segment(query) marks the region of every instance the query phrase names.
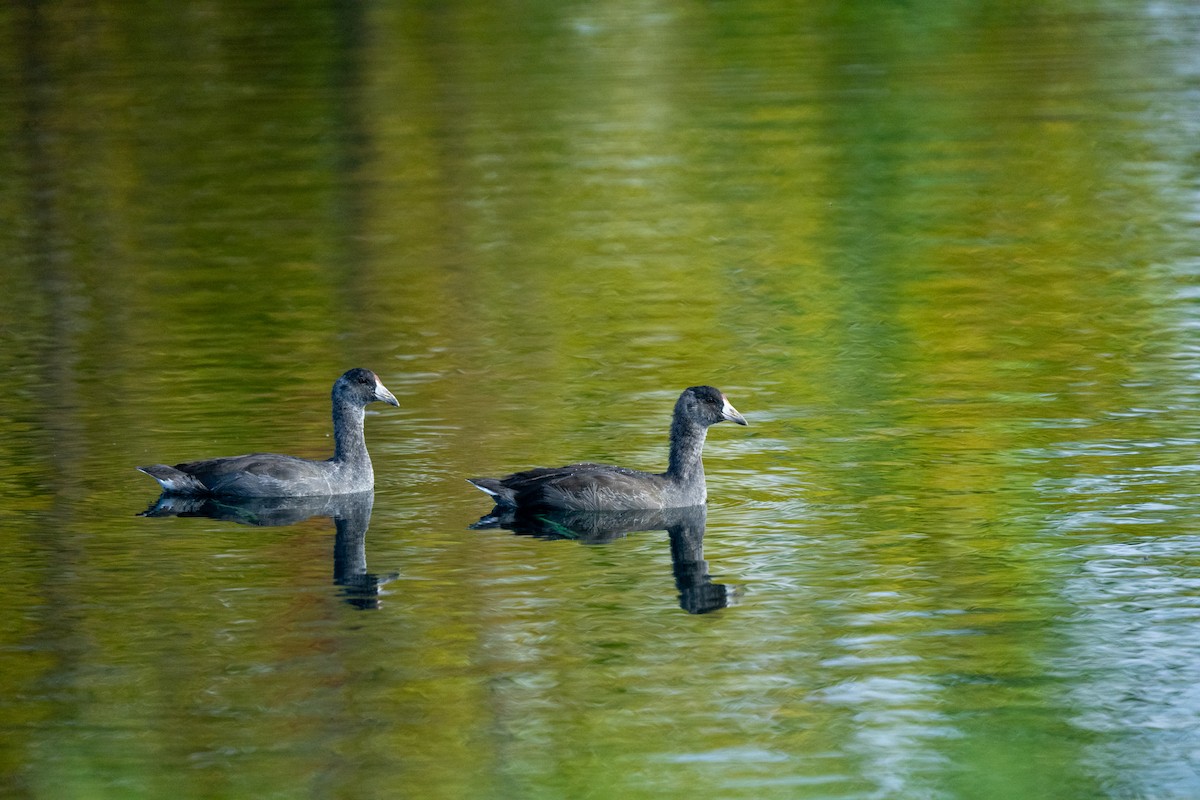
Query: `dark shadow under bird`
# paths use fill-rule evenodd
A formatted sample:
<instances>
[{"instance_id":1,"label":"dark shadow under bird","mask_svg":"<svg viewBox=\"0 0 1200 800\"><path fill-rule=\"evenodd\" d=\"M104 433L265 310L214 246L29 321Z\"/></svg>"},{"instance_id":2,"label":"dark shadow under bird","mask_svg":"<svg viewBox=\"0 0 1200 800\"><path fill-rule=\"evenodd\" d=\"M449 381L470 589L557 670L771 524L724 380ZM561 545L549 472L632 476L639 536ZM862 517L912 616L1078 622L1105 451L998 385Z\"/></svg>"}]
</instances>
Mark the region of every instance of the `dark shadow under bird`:
<instances>
[{"instance_id":1,"label":"dark shadow under bird","mask_svg":"<svg viewBox=\"0 0 1200 800\"><path fill-rule=\"evenodd\" d=\"M367 492L323 496L242 498L171 494L163 493L155 503L139 515L146 517L202 517L262 528L296 525L314 517L329 517L334 521L335 535L333 554L333 583L340 587L347 603L359 609L374 609L380 606L383 586L398 577L398 573L375 574L367 571L366 538L373 510L374 492Z\"/></svg>"},{"instance_id":2,"label":"dark shadow under bird","mask_svg":"<svg viewBox=\"0 0 1200 800\"><path fill-rule=\"evenodd\" d=\"M706 505L695 505L682 508L601 512L573 511L542 511L503 509L482 518L471 527L475 529L503 528L517 534L548 540L568 539L587 545L604 545L639 531L667 530L669 536L672 565L681 608L692 614L704 614L731 605L739 593L736 586L713 581L709 575L703 549L707 512Z\"/></svg>"}]
</instances>

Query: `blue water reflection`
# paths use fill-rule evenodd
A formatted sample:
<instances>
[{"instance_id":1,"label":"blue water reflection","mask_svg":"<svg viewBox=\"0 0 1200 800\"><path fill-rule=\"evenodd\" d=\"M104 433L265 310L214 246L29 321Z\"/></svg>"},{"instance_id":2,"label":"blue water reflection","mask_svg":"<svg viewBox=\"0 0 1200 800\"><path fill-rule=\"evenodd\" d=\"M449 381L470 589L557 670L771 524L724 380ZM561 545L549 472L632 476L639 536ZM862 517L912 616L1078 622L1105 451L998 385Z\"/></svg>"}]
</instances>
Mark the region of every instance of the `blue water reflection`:
<instances>
[{"instance_id":1,"label":"blue water reflection","mask_svg":"<svg viewBox=\"0 0 1200 800\"><path fill-rule=\"evenodd\" d=\"M1072 726L1098 737L1086 754L1090 765L1105 776L1114 796L1139 794L1150 783L1160 796L1187 796L1195 790L1197 778L1195 748L1197 725L1195 710L1200 706L1200 664L1194 656L1200 622L1200 536L1186 534L1113 542L1080 543L1067 554L1076 563L1075 576L1063 585L1064 600L1076 609L1061 627L1067 646L1055 669L1073 709Z\"/></svg>"}]
</instances>

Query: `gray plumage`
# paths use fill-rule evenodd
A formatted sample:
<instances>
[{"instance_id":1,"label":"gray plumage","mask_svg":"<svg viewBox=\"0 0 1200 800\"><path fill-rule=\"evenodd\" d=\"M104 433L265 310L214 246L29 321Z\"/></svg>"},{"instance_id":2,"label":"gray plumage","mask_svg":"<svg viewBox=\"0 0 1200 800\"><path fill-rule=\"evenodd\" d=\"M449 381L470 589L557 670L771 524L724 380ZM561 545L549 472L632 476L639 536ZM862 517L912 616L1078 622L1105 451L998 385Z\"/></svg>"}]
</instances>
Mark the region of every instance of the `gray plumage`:
<instances>
[{"instance_id":1,"label":"gray plumage","mask_svg":"<svg viewBox=\"0 0 1200 800\"><path fill-rule=\"evenodd\" d=\"M743 425L748 424L720 391L710 386L689 387L682 393L675 406L670 433L670 452L668 470L663 473L649 473L622 467L590 463L582 463L554 468L539 468L512 474L502 478L471 478L471 483L492 497L498 508L538 508L586 511L611 511L677 508L705 504L707 497L702 455L708 427L724 420Z\"/></svg>"},{"instance_id":2,"label":"gray plumage","mask_svg":"<svg viewBox=\"0 0 1200 800\"><path fill-rule=\"evenodd\" d=\"M335 451L330 459L321 461L270 453L261 453L180 463L172 466L162 464L136 467L157 480L166 494L239 497L297 497L346 494L371 490L374 485L372 464L366 447L363 428L365 405L378 400L397 407L399 402L382 384L372 371L360 368L348 371L335 382L332 392L332 409Z\"/></svg>"}]
</instances>

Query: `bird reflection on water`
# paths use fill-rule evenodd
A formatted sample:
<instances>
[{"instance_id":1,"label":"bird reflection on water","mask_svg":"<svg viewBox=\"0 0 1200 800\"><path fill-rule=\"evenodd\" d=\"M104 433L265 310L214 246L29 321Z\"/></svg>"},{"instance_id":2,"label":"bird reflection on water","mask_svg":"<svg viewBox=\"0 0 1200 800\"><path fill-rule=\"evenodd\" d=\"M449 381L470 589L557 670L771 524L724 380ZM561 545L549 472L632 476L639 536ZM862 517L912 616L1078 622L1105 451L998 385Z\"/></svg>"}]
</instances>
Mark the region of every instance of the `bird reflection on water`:
<instances>
[{"instance_id":1,"label":"bird reflection on water","mask_svg":"<svg viewBox=\"0 0 1200 800\"><path fill-rule=\"evenodd\" d=\"M472 525L473 529L505 529L519 535L528 535L544 539L571 539L584 544L595 545L609 543L632 532L666 530L669 534L673 571L681 608L692 614L705 614L733 604L736 598L736 586L713 582L708 573L708 566L703 556L703 542L706 526L706 506L698 505L676 509L599 512L573 511L551 511L523 512L498 508Z\"/></svg>"},{"instance_id":2,"label":"bird reflection on water","mask_svg":"<svg viewBox=\"0 0 1200 800\"><path fill-rule=\"evenodd\" d=\"M333 564L333 583L341 588L348 604L361 609L374 609L380 606L381 586L398 577L398 573L380 575L367 572L365 540L373 508L374 492L317 497L229 498L200 497L165 494L138 516L154 517L204 517L260 527L273 527L295 525L313 517L327 516L333 520L336 531Z\"/></svg>"}]
</instances>

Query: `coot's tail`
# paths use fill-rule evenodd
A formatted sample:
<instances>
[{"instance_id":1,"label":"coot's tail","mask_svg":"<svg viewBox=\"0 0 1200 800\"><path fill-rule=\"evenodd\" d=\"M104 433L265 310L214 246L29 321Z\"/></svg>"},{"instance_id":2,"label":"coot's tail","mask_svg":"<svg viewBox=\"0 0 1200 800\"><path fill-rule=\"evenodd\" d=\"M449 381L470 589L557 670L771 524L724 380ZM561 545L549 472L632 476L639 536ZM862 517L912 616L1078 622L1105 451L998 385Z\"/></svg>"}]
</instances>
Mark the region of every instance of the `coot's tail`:
<instances>
[{"instance_id":1,"label":"coot's tail","mask_svg":"<svg viewBox=\"0 0 1200 800\"><path fill-rule=\"evenodd\" d=\"M208 488L193 476L173 467L159 464L159 465L138 466L136 469L154 478L161 486L164 492L186 495L199 495L208 493Z\"/></svg>"},{"instance_id":2,"label":"coot's tail","mask_svg":"<svg viewBox=\"0 0 1200 800\"><path fill-rule=\"evenodd\" d=\"M469 478L469 482L482 491L492 497L498 507L515 508L517 504L513 490L505 486L497 479L485 478Z\"/></svg>"}]
</instances>

